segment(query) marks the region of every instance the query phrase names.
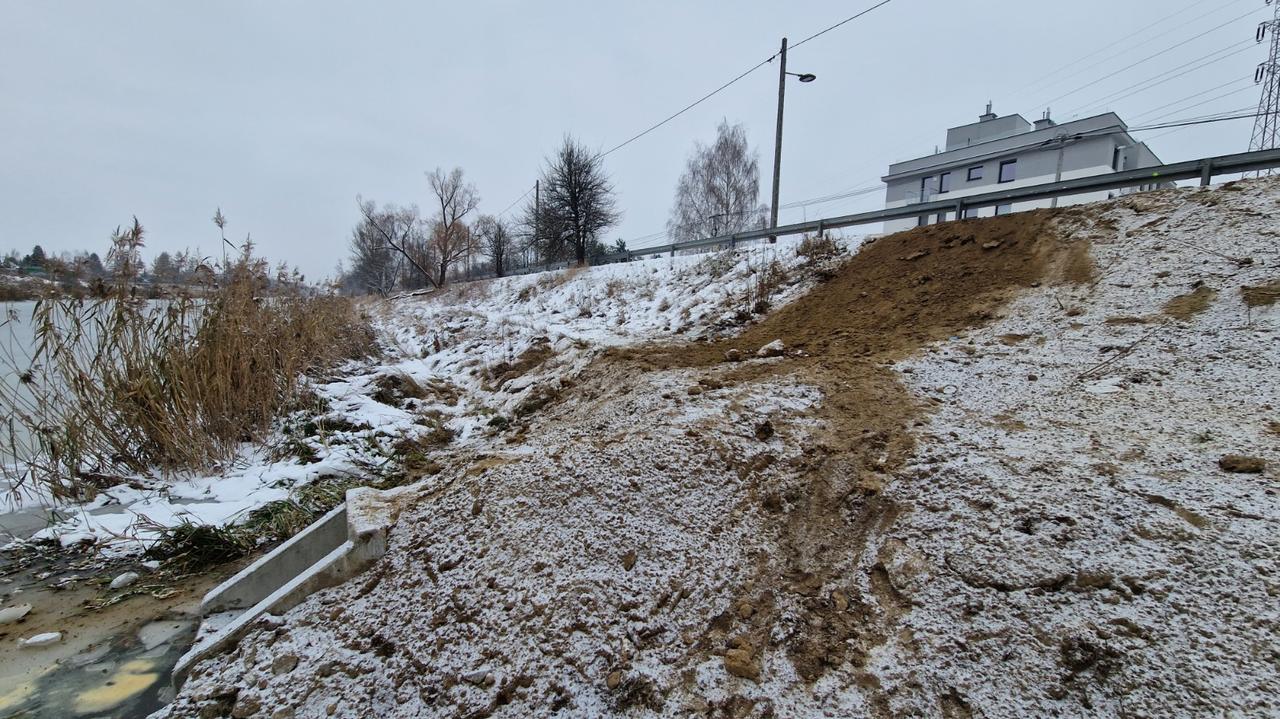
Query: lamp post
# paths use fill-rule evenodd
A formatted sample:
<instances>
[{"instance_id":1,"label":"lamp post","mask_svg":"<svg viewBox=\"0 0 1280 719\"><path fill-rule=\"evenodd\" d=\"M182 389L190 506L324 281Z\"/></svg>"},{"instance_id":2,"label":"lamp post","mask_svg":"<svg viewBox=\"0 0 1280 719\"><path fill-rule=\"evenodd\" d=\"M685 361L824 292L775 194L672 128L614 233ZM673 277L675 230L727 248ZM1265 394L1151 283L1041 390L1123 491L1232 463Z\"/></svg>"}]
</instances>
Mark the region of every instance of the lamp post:
<instances>
[{"instance_id":1,"label":"lamp post","mask_svg":"<svg viewBox=\"0 0 1280 719\"><path fill-rule=\"evenodd\" d=\"M786 79L788 75L795 76L803 83L808 83L816 80L816 75L809 73L791 73L786 71L787 45L787 39L783 38L781 43L778 103L772 193L772 200L770 210L770 229L777 228L782 143L785 88ZM776 236L769 236L770 243L776 242Z\"/></svg>"}]
</instances>

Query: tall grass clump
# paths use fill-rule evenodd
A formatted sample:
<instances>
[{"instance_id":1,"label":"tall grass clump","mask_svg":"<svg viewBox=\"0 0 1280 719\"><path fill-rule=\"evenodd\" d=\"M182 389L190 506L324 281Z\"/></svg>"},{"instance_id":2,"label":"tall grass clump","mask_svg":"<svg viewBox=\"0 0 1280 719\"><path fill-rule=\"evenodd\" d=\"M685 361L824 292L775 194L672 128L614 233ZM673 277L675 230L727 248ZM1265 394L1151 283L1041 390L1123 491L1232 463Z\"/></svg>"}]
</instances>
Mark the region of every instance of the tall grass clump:
<instances>
[{"instance_id":1,"label":"tall grass clump","mask_svg":"<svg viewBox=\"0 0 1280 719\"><path fill-rule=\"evenodd\" d=\"M8 465L17 482L34 481L46 485L55 496L85 498L99 485L114 483L121 475L207 470L233 457L244 443L262 439L280 413L297 403L305 375L366 353L373 343L369 324L350 299L295 290L269 293L268 265L246 245L238 258L224 264L220 278L208 267L204 284L166 301L147 301L138 295L135 281L141 273L142 228L135 219L132 228L114 233L108 263L115 270L112 281L95 286L94 296L86 299L41 299L33 312L34 347L26 354L9 351L7 371L16 373L17 382L0 385L10 453L24 462Z\"/></svg>"}]
</instances>

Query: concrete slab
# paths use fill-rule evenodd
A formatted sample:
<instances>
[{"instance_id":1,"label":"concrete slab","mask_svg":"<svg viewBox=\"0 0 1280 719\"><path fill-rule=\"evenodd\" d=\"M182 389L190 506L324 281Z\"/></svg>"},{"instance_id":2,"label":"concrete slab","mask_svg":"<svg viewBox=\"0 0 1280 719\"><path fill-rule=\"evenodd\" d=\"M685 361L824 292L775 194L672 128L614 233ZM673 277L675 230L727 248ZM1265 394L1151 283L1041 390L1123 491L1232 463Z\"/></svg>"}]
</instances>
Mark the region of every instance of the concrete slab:
<instances>
[{"instance_id":1,"label":"concrete slab","mask_svg":"<svg viewBox=\"0 0 1280 719\"><path fill-rule=\"evenodd\" d=\"M208 593L201 604L202 614L206 619L194 645L178 662L173 671L173 685L178 689L198 661L234 646L255 623L266 616L283 613L320 589L336 585L360 573L386 552L388 533L397 516L393 499L400 492L382 492L369 488L357 488L348 491L345 503Z\"/></svg>"}]
</instances>

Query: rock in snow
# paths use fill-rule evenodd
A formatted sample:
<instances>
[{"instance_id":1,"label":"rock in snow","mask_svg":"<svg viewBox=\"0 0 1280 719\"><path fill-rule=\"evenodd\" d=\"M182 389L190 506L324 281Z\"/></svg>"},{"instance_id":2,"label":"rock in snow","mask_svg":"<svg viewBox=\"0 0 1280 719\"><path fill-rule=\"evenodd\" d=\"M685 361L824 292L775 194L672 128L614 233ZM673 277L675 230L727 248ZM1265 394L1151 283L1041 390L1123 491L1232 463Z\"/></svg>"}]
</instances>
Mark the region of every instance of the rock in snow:
<instances>
[{"instance_id":1,"label":"rock in snow","mask_svg":"<svg viewBox=\"0 0 1280 719\"><path fill-rule=\"evenodd\" d=\"M756 353L758 357L766 358L782 356L785 352L786 348L782 341L779 339L771 342L760 348Z\"/></svg>"},{"instance_id":2,"label":"rock in snow","mask_svg":"<svg viewBox=\"0 0 1280 719\"><path fill-rule=\"evenodd\" d=\"M1219 467L1226 472L1246 474L1260 474L1265 470L1266 462L1261 458L1252 456L1236 455L1225 455L1219 461Z\"/></svg>"}]
</instances>

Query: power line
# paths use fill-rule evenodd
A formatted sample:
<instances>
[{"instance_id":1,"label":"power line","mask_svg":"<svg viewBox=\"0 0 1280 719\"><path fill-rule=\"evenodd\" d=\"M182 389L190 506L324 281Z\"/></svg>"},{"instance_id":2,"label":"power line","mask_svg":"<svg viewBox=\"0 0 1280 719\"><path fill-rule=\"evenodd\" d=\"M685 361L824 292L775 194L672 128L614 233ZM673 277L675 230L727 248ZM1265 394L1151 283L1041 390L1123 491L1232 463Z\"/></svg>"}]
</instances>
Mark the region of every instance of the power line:
<instances>
[{"instance_id":1,"label":"power line","mask_svg":"<svg viewBox=\"0 0 1280 719\"><path fill-rule=\"evenodd\" d=\"M1251 90L1251 87L1245 87L1216 96L1201 102L1179 108L1177 112L1184 112L1213 102L1240 94ZM1153 113L1146 113L1148 115Z\"/></svg>"},{"instance_id":2,"label":"power line","mask_svg":"<svg viewBox=\"0 0 1280 719\"><path fill-rule=\"evenodd\" d=\"M883 0L883 1L820 31L801 40L790 47L791 51L816 38L863 16L885 5L889 4L892 0Z\"/></svg>"},{"instance_id":3,"label":"power line","mask_svg":"<svg viewBox=\"0 0 1280 719\"><path fill-rule=\"evenodd\" d=\"M602 158L607 156L643 137L701 104L777 58L780 53L776 52L767 58L748 69L732 79L687 105L671 115L602 153L597 157ZM883 0L877 4L804 39L792 46L793 49L847 23L857 19L887 4L893 0Z\"/></svg>"},{"instance_id":4,"label":"power line","mask_svg":"<svg viewBox=\"0 0 1280 719\"><path fill-rule=\"evenodd\" d=\"M1100 108L1110 101L1123 96L1132 96L1144 92L1201 69L1238 55L1251 49L1254 41L1246 40L1218 50L1112 93L1088 105L1082 106L1076 110L1073 114L1081 112L1087 109ZM1220 56L1206 62L1200 62L1231 49L1236 50ZM1201 63L1181 72L1176 72L1196 63Z\"/></svg>"},{"instance_id":5,"label":"power line","mask_svg":"<svg viewBox=\"0 0 1280 719\"><path fill-rule=\"evenodd\" d=\"M1201 91L1147 111L1134 117L1135 121L1162 110L1180 104L1184 102L1230 86L1239 84L1250 80L1246 77L1241 77L1223 84Z\"/></svg>"},{"instance_id":6,"label":"power line","mask_svg":"<svg viewBox=\"0 0 1280 719\"><path fill-rule=\"evenodd\" d=\"M642 131L623 142L598 155L599 159L605 157L639 139L659 128L697 106L746 77L761 67L771 62L779 53L775 54L757 64L693 102L659 122Z\"/></svg>"},{"instance_id":7,"label":"power line","mask_svg":"<svg viewBox=\"0 0 1280 719\"><path fill-rule=\"evenodd\" d=\"M1207 117L1202 119L1198 119L1139 127L1129 128L1129 132L1141 132L1174 127L1183 127L1235 120L1244 119L1253 119L1259 115L1256 111L1243 114L1235 114L1222 117Z\"/></svg>"},{"instance_id":8,"label":"power line","mask_svg":"<svg viewBox=\"0 0 1280 719\"><path fill-rule=\"evenodd\" d=\"M1006 93L1006 97L1022 95L1028 89L1042 86L1047 78L1074 67L1156 26L1198 7L1202 7L1201 2L1195 2L1147 26L1126 34L1109 44L1060 67L1037 80L1010 93ZM1078 76L1091 69L1134 50L1147 45L1213 15L1240 4L1244 0L1236 0L1214 8L1208 12L1200 14L1183 23L1128 47L1124 51L1110 55L1099 62L1089 65L1049 84L1061 82ZM925 140L922 136L917 140L897 146L895 153ZM787 205L781 205L780 209L787 209ZM867 166L868 171L873 168Z\"/></svg>"},{"instance_id":9,"label":"power line","mask_svg":"<svg viewBox=\"0 0 1280 719\"><path fill-rule=\"evenodd\" d=\"M1197 0L1190 5L1147 26L1126 34L1114 42L1065 65L1033 82L1008 94L1016 97L1033 88L1038 89L1048 85L1064 82L1115 59L1167 36L1214 14L1218 13L1245 0L1239 0L1219 6L1184 23L1129 46L1120 52L1109 55L1098 62L1082 68L1076 72L1048 83L1044 81L1063 70L1072 68L1082 62L1143 33L1150 29L1190 10L1202 6L1201 0Z\"/></svg>"},{"instance_id":10,"label":"power line","mask_svg":"<svg viewBox=\"0 0 1280 719\"><path fill-rule=\"evenodd\" d=\"M519 197L508 205L505 209L498 213L498 217L504 216L516 205L527 197L531 192L532 194L534 188L529 188Z\"/></svg>"},{"instance_id":11,"label":"power line","mask_svg":"<svg viewBox=\"0 0 1280 719\"><path fill-rule=\"evenodd\" d=\"M1072 95L1129 70L1137 66L1168 53L1251 15L1255 13L1256 9L1232 19L1146 57L1100 78L1040 104L1047 106Z\"/></svg>"}]
</instances>

